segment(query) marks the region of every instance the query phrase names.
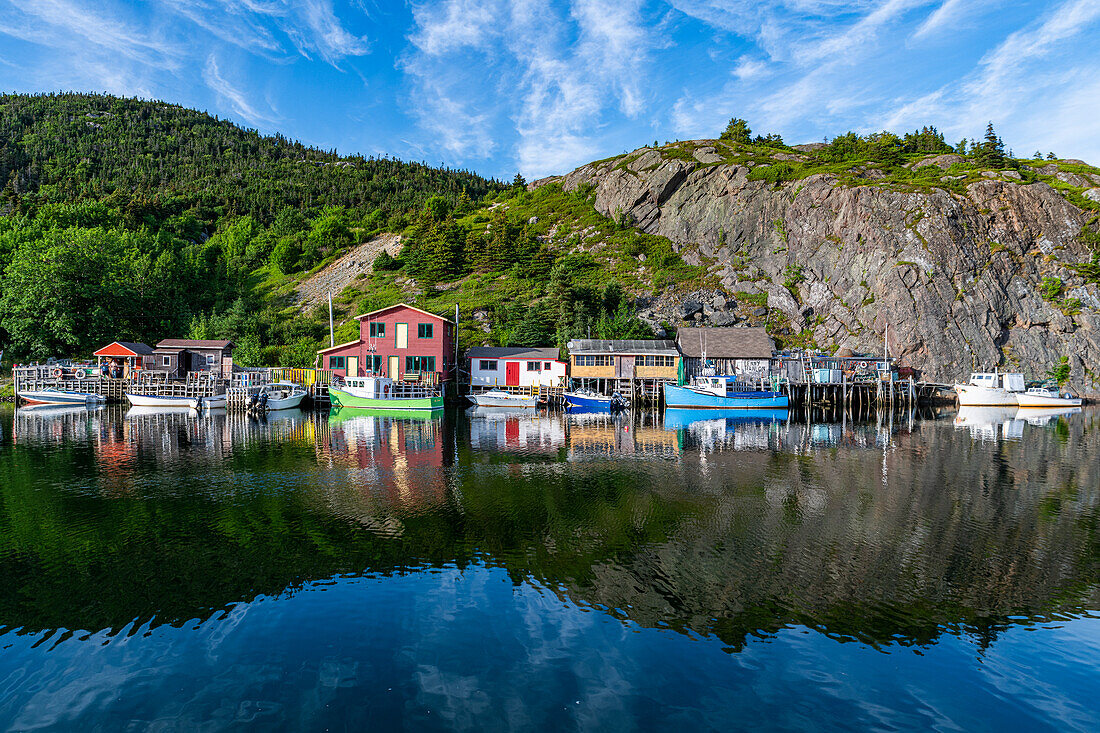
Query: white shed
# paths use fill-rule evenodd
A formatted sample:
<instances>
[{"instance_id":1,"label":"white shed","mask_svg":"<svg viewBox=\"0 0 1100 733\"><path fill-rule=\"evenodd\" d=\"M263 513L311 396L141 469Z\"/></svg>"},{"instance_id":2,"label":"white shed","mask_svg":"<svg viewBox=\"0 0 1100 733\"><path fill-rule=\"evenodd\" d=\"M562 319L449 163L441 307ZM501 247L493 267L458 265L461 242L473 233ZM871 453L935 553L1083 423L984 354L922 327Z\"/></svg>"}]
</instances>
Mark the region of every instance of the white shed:
<instances>
[{"instance_id":1,"label":"white shed","mask_svg":"<svg viewBox=\"0 0 1100 733\"><path fill-rule=\"evenodd\" d=\"M552 348L505 347L474 347L467 352L471 386L559 386L563 383L566 372L566 363L558 358L558 349Z\"/></svg>"}]
</instances>

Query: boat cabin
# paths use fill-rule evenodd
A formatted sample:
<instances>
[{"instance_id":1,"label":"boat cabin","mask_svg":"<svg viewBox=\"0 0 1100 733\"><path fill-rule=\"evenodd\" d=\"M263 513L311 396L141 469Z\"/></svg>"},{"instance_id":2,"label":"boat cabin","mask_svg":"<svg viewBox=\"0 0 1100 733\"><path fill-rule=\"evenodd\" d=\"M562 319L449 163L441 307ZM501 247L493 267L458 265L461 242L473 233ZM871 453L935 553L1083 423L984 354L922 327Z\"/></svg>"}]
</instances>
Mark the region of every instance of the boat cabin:
<instances>
[{"instance_id":1,"label":"boat cabin","mask_svg":"<svg viewBox=\"0 0 1100 733\"><path fill-rule=\"evenodd\" d=\"M1019 373L971 373L969 385L991 389L1003 389L1009 392L1024 392L1026 387L1023 374Z\"/></svg>"}]
</instances>

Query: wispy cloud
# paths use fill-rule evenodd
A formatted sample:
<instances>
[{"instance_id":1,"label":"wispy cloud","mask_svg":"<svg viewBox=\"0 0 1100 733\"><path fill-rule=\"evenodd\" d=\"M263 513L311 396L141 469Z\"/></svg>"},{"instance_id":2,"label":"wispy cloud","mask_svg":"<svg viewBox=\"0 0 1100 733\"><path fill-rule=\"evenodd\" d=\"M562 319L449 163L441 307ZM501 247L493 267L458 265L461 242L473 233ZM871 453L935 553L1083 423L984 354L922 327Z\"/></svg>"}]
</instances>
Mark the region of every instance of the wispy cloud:
<instances>
[{"instance_id":1,"label":"wispy cloud","mask_svg":"<svg viewBox=\"0 0 1100 733\"><path fill-rule=\"evenodd\" d=\"M164 38L153 28L136 26L126 18L97 7L66 0L9 0L8 5L13 11L0 16L0 32L31 42L56 48L72 48L77 41L85 51L104 51L150 66L162 68L178 68L180 61L180 54L176 46Z\"/></svg>"},{"instance_id":2,"label":"wispy cloud","mask_svg":"<svg viewBox=\"0 0 1100 733\"><path fill-rule=\"evenodd\" d=\"M600 146L600 115L612 110L628 118L638 117L647 107L647 60L659 41L643 18L640 0L574 0L569 3L549 3L530 0L448 0L440 4L414 7L415 31L410 35L413 51L401 64L414 83L413 111L421 125L439 135L446 150L454 155L484 154L494 149L493 138L505 109L518 139L513 148L516 165L528 176L538 176L586 161ZM471 122L462 135L453 132L455 120ZM476 112L494 106L498 114L487 116Z\"/></svg>"},{"instance_id":3,"label":"wispy cloud","mask_svg":"<svg viewBox=\"0 0 1100 733\"><path fill-rule=\"evenodd\" d=\"M921 41L948 35L955 30L964 19L984 9L990 5L989 0L946 0L937 7L917 29L912 36L912 40Z\"/></svg>"},{"instance_id":4,"label":"wispy cloud","mask_svg":"<svg viewBox=\"0 0 1100 733\"><path fill-rule=\"evenodd\" d=\"M271 124L276 121L272 113L259 111L242 90L224 78L219 68L216 57L212 54L208 58L203 71L203 79L207 86L218 95L229 103L236 114L256 126Z\"/></svg>"}]
</instances>

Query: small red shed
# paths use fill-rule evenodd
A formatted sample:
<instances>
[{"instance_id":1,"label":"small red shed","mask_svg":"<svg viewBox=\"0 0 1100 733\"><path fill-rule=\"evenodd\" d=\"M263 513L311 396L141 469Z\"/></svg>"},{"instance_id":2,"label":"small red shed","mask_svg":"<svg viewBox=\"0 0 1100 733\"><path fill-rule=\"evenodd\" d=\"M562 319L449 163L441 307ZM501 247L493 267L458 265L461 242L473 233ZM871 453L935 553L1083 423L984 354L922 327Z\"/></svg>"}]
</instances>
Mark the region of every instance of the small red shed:
<instances>
[{"instance_id":1,"label":"small red shed","mask_svg":"<svg viewBox=\"0 0 1100 733\"><path fill-rule=\"evenodd\" d=\"M101 370L105 359L110 365L119 368L119 377L128 378L133 370L147 369L153 367L153 349L146 344L135 342L122 342L116 341L94 352Z\"/></svg>"}]
</instances>

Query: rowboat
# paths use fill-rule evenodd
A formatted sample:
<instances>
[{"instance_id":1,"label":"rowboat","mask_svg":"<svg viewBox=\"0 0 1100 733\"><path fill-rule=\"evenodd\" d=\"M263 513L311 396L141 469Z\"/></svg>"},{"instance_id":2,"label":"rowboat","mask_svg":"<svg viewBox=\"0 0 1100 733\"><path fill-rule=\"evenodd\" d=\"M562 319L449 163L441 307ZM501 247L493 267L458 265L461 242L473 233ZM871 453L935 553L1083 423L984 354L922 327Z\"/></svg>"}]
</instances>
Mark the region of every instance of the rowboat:
<instances>
[{"instance_id":1,"label":"rowboat","mask_svg":"<svg viewBox=\"0 0 1100 733\"><path fill-rule=\"evenodd\" d=\"M479 407L529 408L534 408L537 404L537 397L533 395L512 394L503 390L495 389L479 394L471 394L466 397Z\"/></svg>"},{"instance_id":2,"label":"rowboat","mask_svg":"<svg viewBox=\"0 0 1100 733\"><path fill-rule=\"evenodd\" d=\"M36 391L23 391L19 392L19 398L29 404L74 405L84 405L105 402L105 398L96 394L73 391L59 390L52 387Z\"/></svg>"},{"instance_id":3,"label":"rowboat","mask_svg":"<svg viewBox=\"0 0 1100 733\"><path fill-rule=\"evenodd\" d=\"M126 392L125 396L128 402L135 407L173 407L192 408L191 402L195 398L177 396L155 395L135 394Z\"/></svg>"},{"instance_id":4,"label":"rowboat","mask_svg":"<svg viewBox=\"0 0 1100 733\"><path fill-rule=\"evenodd\" d=\"M778 392L760 389L750 390L738 388L735 376L707 376L695 378L690 385L680 386L664 384L665 407L676 408L707 409L785 409L789 407L788 396Z\"/></svg>"},{"instance_id":5,"label":"rowboat","mask_svg":"<svg viewBox=\"0 0 1100 733\"><path fill-rule=\"evenodd\" d=\"M199 410L210 410L223 409L227 407L227 397L224 393L217 395L193 398L189 401L189 405L192 409Z\"/></svg>"},{"instance_id":6,"label":"rowboat","mask_svg":"<svg viewBox=\"0 0 1100 733\"><path fill-rule=\"evenodd\" d=\"M344 379L340 385L329 386L329 398L333 407L394 411L429 411L443 408L443 398L441 392L421 385L398 382L386 377L357 377Z\"/></svg>"}]
</instances>

